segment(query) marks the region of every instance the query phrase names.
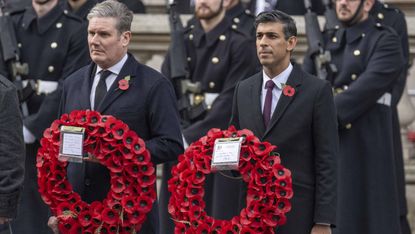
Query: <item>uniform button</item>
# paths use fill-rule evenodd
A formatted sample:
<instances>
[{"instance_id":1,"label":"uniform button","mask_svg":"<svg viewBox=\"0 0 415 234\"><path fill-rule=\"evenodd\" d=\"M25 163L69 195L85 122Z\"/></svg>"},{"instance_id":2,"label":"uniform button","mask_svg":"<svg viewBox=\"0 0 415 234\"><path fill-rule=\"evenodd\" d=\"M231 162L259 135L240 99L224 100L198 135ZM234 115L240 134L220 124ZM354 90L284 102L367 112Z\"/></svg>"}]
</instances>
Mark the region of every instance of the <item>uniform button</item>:
<instances>
[{"instance_id":1,"label":"uniform button","mask_svg":"<svg viewBox=\"0 0 415 234\"><path fill-rule=\"evenodd\" d=\"M251 11L248 9L246 9L245 12L247 14L251 14Z\"/></svg>"},{"instance_id":2,"label":"uniform button","mask_svg":"<svg viewBox=\"0 0 415 234\"><path fill-rule=\"evenodd\" d=\"M51 48L53 49L57 48L58 44L56 42L52 42L54 43L51 43Z\"/></svg>"},{"instance_id":3,"label":"uniform button","mask_svg":"<svg viewBox=\"0 0 415 234\"><path fill-rule=\"evenodd\" d=\"M388 4L384 4L384 7L387 8L389 7Z\"/></svg>"},{"instance_id":4,"label":"uniform button","mask_svg":"<svg viewBox=\"0 0 415 234\"><path fill-rule=\"evenodd\" d=\"M378 13L377 16L379 19L383 20L384 19L384 15L382 13Z\"/></svg>"},{"instance_id":5,"label":"uniform button","mask_svg":"<svg viewBox=\"0 0 415 234\"><path fill-rule=\"evenodd\" d=\"M381 23L376 23L377 28L378 27L381 27L382 26Z\"/></svg>"},{"instance_id":6,"label":"uniform button","mask_svg":"<svg viewBox=\"0 0 415 234\"><path fill-rule=\"evenodd\" d=\"M347 129L351 129L352 128L352 124L350 123L349 123L345 125L346 130Z\"/></svg>"},{"instance_id":7,"label":"uniform button","mask_svg":"<svg viewBox=\"0 0 415 234\"><path fill-rule=\"evenodd\" d=\"M187 61L190 62L191 61L191 57L187 57Z\"/></svg>"},{"instance_id":8,"label":"uniform button","mask_svg":"<svg viewBox=\"0 0 415 234\"><path fill-rule=\"evenodd\" d=\"M22 44L20 43L17 44L18 48L22 48Z\"/></svg>"},{"instance_id":9,"label":"uniform button","mask_svg":"<svg viewBox=\"0 0 415 234\"><path fill-rule=\"evenodd\" d=\"M335 29L339 29L341 27L339 25L335 25Z\"/></svg>"},{"instance_id":10,"label":"uniform button","mask_svg":"<svg viewBox=\"0 0 415 234\"><path fill-rule=\"evenodd\" d=\"M348 88L348 86L347 85L343 85L342 89L343 87L343 90L347 90Z\"/></svg>"},{"instance_id":11,"label":"uniform button","mask_svg":"<svg viewBox=\"0 0 415 234\"><path fill-rule=\"evenodd\" d=\"M354 50L353 54L356 56L359 56L360 54L360 50Z\"/></svg>"},{"instance_id":12,"label":"uniform button","mask_svg":"<svg viewBox=\"0 0 415 234\"><path fill-rule=\"evenodd\" d=\"M220 35L219 39L222 41L225 41L226 40L226 36L224 35Z\"/></svg>"},{"instance_id":13,"label":"uniform button","mask_svg":"<svg viewBox=\"0 0 415 234\"><path fill-rule=\"evenodd\" d=\"M51 74L54 70L54 66L49 66L48 69L48 70Z\"/></svg>"},{"instance_id":14,"label":"uniform button","mask_svg":"<svg viewBox=\"0 0 415 234\"><path fill-rule=\"evenodd\" d=\"M237 29L237 25L233 24L232 27L232 29Z\"/></svg>"},{"instance_id":15,"label":"uniform button","mask_svg":"<svg viewBox=\"0 0 415 234\"><path fill-rule=\"evenodd\" d=\"M356 74L352 74L351 77L352 80L356 80L357 79L357 75Z\"/></svg>"},{"instance_id":16,"label":"uniform button","mask_svg":"<svg viewBox=\"0 0 415 234\"><path fill-rule=\"evenodd\" d=\"M64 14L68 14L68 10L64 10Z\"/></svg>"},{"instance_id":17,"label":"uniform button","mask_svg":"<svg viewBox=\"0 0 415 234\"><path fill-rule=\"evenodd\" d=\"M195 26L194 25L190 25L190 27L192 30Z\"/></svg>"},{"instance_id":18,"label":"uniform button","mask_svg":"<svg viewBox=\"0 0 415 234\"><path fill-rule=\"evenodd\" d=\"M219 58L217 57L213 57L211 61L212 61L213 64L215 64L219 63Z\"/></svg>"},{"instance_id":19,"label":"uniform button","mask_svg":"<svg viewBox=\"0 0 415 234\"><path fill-rule=\"evenodd\" d=\"M63 23L60 22L56 23L56 28L62 28L62 24Z\"/></svg>"},{"instance_id":20,"label":"uniform button","mask_svg":"<svg viewBox=\"0 0 415 234\"><path fill-rule=\"evenodd\" d=\"M84 181L84 183L86 186L90 186L91 184L91 180L88 178L87 177Z\"/></svg>"},{"instance_id":21,"label":"uniform button","mask_svg":"<svg viewBox=\"0 0 415 234\"><path fill-rule=\"evenodd\" d=\"M362 33L361 36L364 37L365 37L365 33Z\"/></svg>"},{"instance_id":22,"label":"uniform button","mask_svg":"<svg viewBox=\"0 0 415 234\"><path fill-rule=\"evenodd\" d=\"M335 37L333 37L332 40L332 42L336 43L337 42L337 38Z\"/></svg>"},{"instance_id":23,"label":"uniform button","mask_svg":"<svg viewBox=\"0 0 415 234\"><path fill-rule=\"evenodd\" d=\"M211 105L207 105L207 109L210 110L211 109Z\"/></svg>"},{"instance_id":24,"label":"uniform button","mask_svg":"<svg viewBox=\"0 0 415 234\"><path fill-rule=\"evenodd\" d=\"M194 38L193 34L189 34L189 39L192 40L193 40L193 36Z\"/></svg>"},{"instance_id":25,"label":"uniform button","mask_svg":"<svg viewBox=\"0 0 415 234\"><path fill-rule=\"evenodd\" d=\"M213 89L215 87L215 83L213 82L209 82L209 88Z\"/></svg>"},{"instance_id":26,"label":"uniform button","mask_svg":"<svg viewBox=\"0 0 415 234\"><path fill-rule=\"evenodd\" d=\"M240 19L236 17L232 20L236 23L240 23Z\"/></svg>"}]
</instances>

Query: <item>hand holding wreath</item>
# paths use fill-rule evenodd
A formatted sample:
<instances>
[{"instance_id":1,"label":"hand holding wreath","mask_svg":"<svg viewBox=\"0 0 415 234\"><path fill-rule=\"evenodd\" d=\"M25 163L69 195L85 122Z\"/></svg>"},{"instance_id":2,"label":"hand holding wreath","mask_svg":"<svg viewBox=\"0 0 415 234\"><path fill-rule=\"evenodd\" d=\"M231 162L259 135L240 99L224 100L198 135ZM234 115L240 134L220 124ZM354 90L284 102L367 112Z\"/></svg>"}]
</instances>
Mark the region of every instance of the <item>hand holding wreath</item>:
<instances>
[{"instance_id":1,"label":"hand holding wreath","mask_svg":"<svg viewBox=\"0 0 415 234\"><path fill-rule=\"evenodd\" d=\"M236 131L235 127L231 127L227 130L211 129L207 135L190 145L183 155L179 156L179 163L172 168L172 177L168 183L168 190L172 193L168 209L176 225L174 233L274 233L274 229L286 222L286 214L291 208L289 200L293 196L291 172L282 166L279 155L275 151L276 147L267 142L262 142L249 130ZM205 176L211 172L211 163L214 143L217 138L227 138L229 137L245 137L241 150L239 168L242 178L248 185L246 202L248 206L240 211L240 215L234 217L230 220L216 220L205 213L205 202L203 201Z\"/></svg>"},{"instance_id":2,"label":"hand holding wreath","mask_svg":"<svg viewBox=\"0 0 415 234\"><path fill-rule=\"evenodd\" d=\"M87 111L74 111L69 114L65 114L59 119L54 121L49 129L45 130L37 157L39 191L44 202L50 206L52 212L58 219L58 228L61 233L134 233L139 231L146 218L146 214L150 211L156 198L155 185L155 170L150 159L150 154L146 148L143 140L125 124L112 116L101 116L98 112L86 110ZM81 200L80 195L74 192L67 179L66 170L68 163L58 160L60 140L60 129L61 125L85 127L84 153L94 155L98 161L109 169L111 178L111 188L103 202L95 201L89 204Z\"/></svg>"}]
</instances>

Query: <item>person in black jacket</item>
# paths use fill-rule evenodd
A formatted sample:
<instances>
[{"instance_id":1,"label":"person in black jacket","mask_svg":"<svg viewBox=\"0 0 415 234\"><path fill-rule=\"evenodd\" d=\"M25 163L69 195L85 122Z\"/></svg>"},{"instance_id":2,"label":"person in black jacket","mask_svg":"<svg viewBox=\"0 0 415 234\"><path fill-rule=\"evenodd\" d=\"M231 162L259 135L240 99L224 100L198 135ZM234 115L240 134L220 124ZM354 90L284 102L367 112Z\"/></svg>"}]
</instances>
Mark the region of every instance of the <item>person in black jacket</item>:
<instances>
[{"instance_id":1,"label":"person in black jacket","mask_svg":"<svg viewBox=\"0 0 415 234\"><path fill-rule=\"evenodd\" d=\"M13 84L4 77L0 75L0 158L0 234L5 228L7 231L8 227L4 224L17 217L17 211L22 189L24 177L24 165L25 155L22 131L22 118L20 112L16 89Z\"/></svg>"}]
</instances>

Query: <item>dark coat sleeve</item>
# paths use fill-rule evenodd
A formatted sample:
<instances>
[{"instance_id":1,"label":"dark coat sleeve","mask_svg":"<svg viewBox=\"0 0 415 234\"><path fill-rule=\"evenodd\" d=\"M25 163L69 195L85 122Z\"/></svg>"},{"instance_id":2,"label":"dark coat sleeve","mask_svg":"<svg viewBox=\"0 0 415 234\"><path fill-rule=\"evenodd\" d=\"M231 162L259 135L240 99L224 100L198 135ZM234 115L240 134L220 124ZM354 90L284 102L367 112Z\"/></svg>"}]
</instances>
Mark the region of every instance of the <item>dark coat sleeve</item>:
<instances>
[{"instance_id":1,"label":"dark coat sleeve","mask_svg":"<svg viewBox=\"0 0 415 234\"><path fill-rule=\"evenodd\" d=\"M339 144L337 129L337 121L336 112L331 89L330 84L327 82L320 90L314 103L313 114L313 124L312 129L315 148L315 179L316 183L315 188L315 197L314 220L315 223L328 223L334 225L336 221L337 183L337 159Z\"/></svg>"},{"instance_id":2,"label":"dark coat sleeve","mask_svg":"<svg viewBox=\"0 0 415 234\"><path fill-rule=\"evenodd\" d=\"M153 86L146 103L148 107L149 112L147 116L150 125L151 139L146 141L146 145L151 153L153 161L155 164L176 160L178 155L183 153L182 137L180 129L180 123L177 109L176 100L172 86L167 79L160 79L160 82Z\"/></svg>"},{"instance_id":3,"label":"dark coat sleeve","mask_svg":"<svg viewBox=\"0 0 415 234\"><path fill-rule=\"evenodd\" d=\"M23 182L24 176L25 144L24 146L22 131L22 118L20 113L16 90L11 84L6 87L2 87L1 79L0 81L0 163L0 217L7 217L14 218L16 215L19 197Z\"/></svg>"},{"instance_id":4,"label":"dark coat sleeve","mask_svg":"<svg viewBox=\"0 0 415 234\"><path fill-rule=\"evenodd\" d=\"M357 80L352 83L345 91L335 96L335 102L338 114L339 124L344 125L352 122L370 109L385 92L391 91L391 88L396 81L403 67L403 61L400 42L398 36L393 33L386 33L380 37L364 71Z\"/></svg>"},{"instance_id":5,"label":"dark coat sleeve","mask_svg":"<svg viewBox=\"0 0 415 234\"><path fill-rule=\"evenodd\" d=\"M239 130L240 129L239 120L238 107L237 102L238 102L237 98L238 94L238 90L240 82L236 85L234 94L233 99L232 110L231 119L229 125L229 126L233 125L235 128Z\"/></svg>"},{"instance_id":6,"label":"dark coat sleeve","mask_svg":"<svg viewBox=\"0 0 415 234\"><path fill-rule=\"evenodd\" d=\"M72 73L89 62L90 59L88 50L86 29L83 25L78 31L72 35L72 42L66 58L65 64L63 66L63 70L59 84L58 89L54 92L46 96L45 97L37 113L33 114L29 116L24 119L24 124L37 139L41 138L45 129L48 128L53 121L58 118L58 112L60 100L62 89L62 81Z\"/></svg>"},{"instance_id":7,"label":"dark coat sleeve","mask_svg":"<svg viewBox=\"0 0 415 234\"><path fill-rule=\"evenodd\" d=\"M228 72L224 78L225 80L222 91L213 103L211 108L204 119L196 122L187 128L183 130L184 137L189 144L197 140L208 132L212 128L219 128L223 129L228 126L232 110L232 99L235 86L238 81L246 78L255 73L258 66L256 58L255 47L251 43L253 41L245 40L240 43L233 43L231 50L231 64Z\"/></svg>"}]
</instances>

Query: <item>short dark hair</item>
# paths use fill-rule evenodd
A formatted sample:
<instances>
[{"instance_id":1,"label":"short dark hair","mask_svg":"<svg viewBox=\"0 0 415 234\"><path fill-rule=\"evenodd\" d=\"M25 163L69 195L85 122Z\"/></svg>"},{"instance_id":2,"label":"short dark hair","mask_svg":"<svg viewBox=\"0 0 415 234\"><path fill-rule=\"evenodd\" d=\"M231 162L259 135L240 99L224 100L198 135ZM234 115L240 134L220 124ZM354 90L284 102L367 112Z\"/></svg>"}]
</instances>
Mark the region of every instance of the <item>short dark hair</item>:
<instances>
[{"instance_id":1,"label":"short dark hair","mask_svg":"<svg viewBox=\"0 0 415 234\"><path fill-rule=\"evenodd\" d=\"M254 25L256 29L260 23L279 23L283 24L283 28L285 37L286 40L291 37L293 36L297 36L297 30L295 22L293 18L287 14L281 11L275 10L271 11L268 11L262 12L256 17Z\"/></svg>"}]
</instances>

